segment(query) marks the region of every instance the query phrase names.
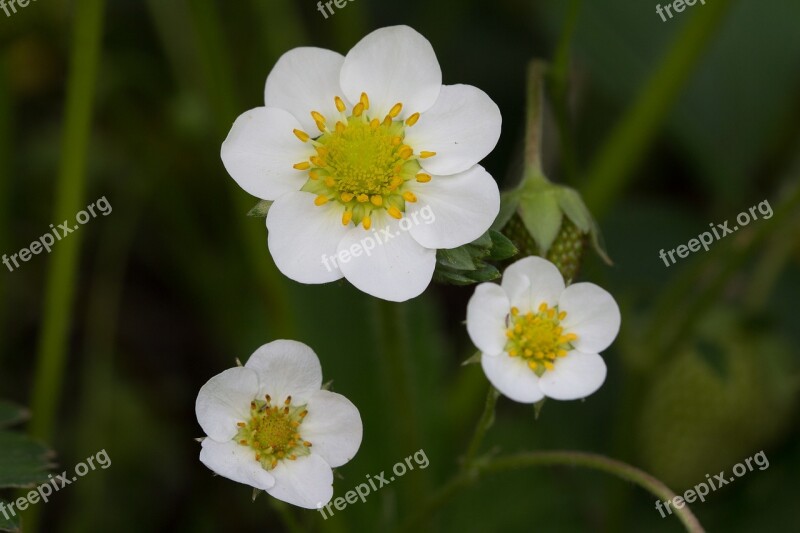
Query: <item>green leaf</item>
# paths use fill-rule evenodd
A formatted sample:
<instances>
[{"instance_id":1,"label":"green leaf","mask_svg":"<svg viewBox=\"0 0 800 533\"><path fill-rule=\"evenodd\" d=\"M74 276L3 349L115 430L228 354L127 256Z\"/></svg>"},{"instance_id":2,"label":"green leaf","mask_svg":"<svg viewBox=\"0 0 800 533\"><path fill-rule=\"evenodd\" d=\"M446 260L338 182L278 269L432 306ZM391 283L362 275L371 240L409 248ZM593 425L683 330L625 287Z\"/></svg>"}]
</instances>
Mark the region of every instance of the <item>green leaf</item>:
<instances>
[{"instance_id":1,"label":"green leaf","mask_svg":"<svg viewBox=\"0 0 800 533\"><path fill-rule=\"evenodd\" d=\"M29 415L28 411L22 407L7 401L0 400L0 428L5 428L19 423L27 419Z\"/></svg>"},{"instance_id":2,"label":"green leaf","mask_svg":"<svg viewBox=\"0 0 800 533\"><path fill-rule=\"evenodd\" d=\"M563 213L559 205L557 189L548 189L524 194L520 205L519 212L526 229L532 236L541 250L542 254L546 254L556 237L561 226Z\"/></svg>"},{"instance_id":3,"label":"green leaf","mask_svg":"<svg viewBox=\"0 0 800 533\"><path fill-rule=\"evenodd\" d=\"M519 251L512 241L498 231L490 230L489 233L492 241L492 245L489 258L494 261L501 261L515 256Z\"/></svg>"},{"instance_id":4,"label":"green leaf","mask_svg":"<svg viewBox=\"0 0 800 533\"><path fill-rule=\"evenodd\" d=\"M461 366L467 366L471 364L480 364L482 355L480 351L477 351L467 359L463 362L462 361Z\"/></svg>"},{"instance_id":5,"label":"green leaf","mask_svg":"<svg viewBox=\"0 0 800 533\"><path fill-rule=\"evenodd\" d=\"M445 266L460 270L475 270L476 266L470 253L464 246L452 249L443 249L437 250L437 262Z\"/></svg>"},{"instance_id":6,"label":"green leaf","mask_svg":"<svg viewBox=\"0 0 800 533\"><path fill-rule=\"evenodd\" d=\"M7 519L5 517L1 512L0 514L0 531L17 533L16 532L20 531L20 518L18 514ZM8 502L0 499L0 504L5 505L7 509Z\"/></svg>"},{"instance_id":7,"label":"green leaf","mask_svg":"<svg viewBox=\"0 0 800 533\"><path fill-rule=\"evenodd\" d=\"M485 264L476 270L464 272L465 276L475 282L486 282L495 280L500 278L501 274L497 268L491 265Z\"/></svg>"},{"instance_id":8,"label":"green leaf","mask_svg":"<svg viewBox=\"0 0 800 533\"><path fill-rule=\"evenodd\" d=\"M434 272L433 281L440 283L461 286L474 284L476 282L462 273L462 272L453 270L445 267L440 268L438 264L436 269Z\"/></svg>"},{"instance_id":9,"label":"green leaf","mask_svg":"<svg viewBox=\"0 0 800 533\"><path fill-rule=\"evenodd\" d=\"M247 214L247 216L254 217L266 217L271 206L273 202L266 200L260 200Z\"/></svg>"},{"instance_id":10,"label":"green leaf","mask_svg":"<svg viewBox=\"0 0 800 533\"><path fill-rule=\"evenodd\" d=\"M0 487L6 488L11 487L32 487L48 480L48 470L53 466L49 459L53 455L44 445L23 434L9 431L0 431Z\"/></svg>"}]
</instances>

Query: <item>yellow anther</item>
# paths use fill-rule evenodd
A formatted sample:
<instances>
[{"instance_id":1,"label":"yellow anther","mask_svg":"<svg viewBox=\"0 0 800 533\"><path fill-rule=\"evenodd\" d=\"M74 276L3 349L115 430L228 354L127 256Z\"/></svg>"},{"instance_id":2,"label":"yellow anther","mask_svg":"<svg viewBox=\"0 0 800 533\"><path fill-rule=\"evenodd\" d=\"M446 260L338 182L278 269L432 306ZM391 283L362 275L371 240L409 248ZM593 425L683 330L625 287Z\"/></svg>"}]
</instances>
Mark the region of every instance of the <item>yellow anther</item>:
<instances>
[{"instance_id":1,"label":"yellow anther","mask_svg":"<svg viewBox=\"0 0 800 533\"><path fill-rule=\"evenodd\" d=\"M308 170L311 166L309 162L305 161L293 165L293 169L294 168L298 170Z\"/></svg>"},{"instance_id":2,"label":"yellow anther","mask_svg":"<svg viewBox=\"0 0 800 533\"><path fill-rule=\"evenodd\" d=\"M370 122L370 127L373 129L377 129L380 125L381 123L379 119L375 118Z\"/></svg>"},{"instance_id":3,"label":"yellow anther","mask_svg":"<svg viewBox=\"0 0 800 533\"><path fill-rule=\"evenodd\" d=\"M533 351L530 349L525 349L524 351L524 355L527 357L531 357L533 355Z\"/></svg>"},{"instance_id":4,"label":"yellow anther","mask_svg":"<svg viewBox=\"0 0 800 533\"><path fill-rule=\"evenodd\" d=\"M349 202L353 199L354 195L353 193L349 192L344 192L342 193L341 193L340 197L343 202Z\"/></svg>"},{"instance_id":5,"label":"yellow anther","mask_svg":"<svg viewBox=\"0 0 800 533\"><path fill-rule=\"evenodd\" d=\"M339 96L334 96L334 100L336 107L339 112L344 112L346 108L346 104L344 102Z\"/></svg>"},{"instance_id":6,"label":"yellow anther","mask_svg":"<svg viewBox=\"0 0 800 533\"><path fill-rule=\"evenodd\" d=\"M397 117L400 113L403 107L402 103L396 103L390 110L388 114L390 116L393 118Z\"/></svg>"},{"instance_id":7,"label":"yellow anther","mask_svg":"<svg viewBox=\"0 0 800 533\"><path fill-rule=\"evenodd\" d=\"M416 181L420 183L426 183L431 181L432 177L430 175L423 173L421 173L416 176Z\"/></svg>"},{"instance_id":8,"label":"yellow anther","mask_svg":"<svg viewBox=\"0 0 800 533\"><path fill-rule=\"evenodd\" d=\"M554 369L554 365L552 362L548 361L544 361L543 364L545 368L549 371Z\"/></svg>"},{"instance_id":9,"label":"yellow anther","mask_svg":"<svg viewBox=\"0 0 800 533\"><path fill-rule=\"evenodd\" d=\"M569 353L565 350L561 349L557 351L556 355L559 357L564 357Z\"/></svg>"},{"instance_id":10,"label":"yellow anther","mask_svg":"<svg viewBox=\"0 0 800 533\"><path fill-rule=\"evenodd\" d=\"M315 123L320 132L325 132L327 128L326 127L325 123L320 121L318 121Z\"/></svg>"},{"instance_id":11,"label":"yellow anther","mask_svg":"<svg viewBox=\"0 0 800 533\"><path fill-rule=\"evenodd\" d=\"M424 159L432 157L436 155L436 152L428 151L424 151L420 152L420 158Z\"/></svg>"},{"instance_id":12,"label":"yellow anther","mask_svg":"<svg viewBox=\"0 0 800 533\"><path fill-rule=\"evenodd\" d=\"M410 146L405 145L400 148L397 155L403 159L407 159L413 154L413 150Z\"/></svg>"},{"instance_id":13,"label":"yellow anther","mask_svg":"<svg viewBox=\"0 0 800 533\"><path fill-rule=\"evenodd\" d=\"M420 117L420 112L416 112L410 116L406 119L406 125L410 127L410 126L414 126L419 119Z\"/></svg>"},{"instance_id":14,"label":"yellow anther","mask_svg":"<svg viewBox=\"0 0 800 533\"><path fill-rule=\"evenodd\" d=\"M352 218L352 211L346 211L343 213L342 220L342 224L346 226L347 225L351 222Z\"/></svg>"},{"instance_id":15,"label":"yellow anther","mask_svg":"<svg viewBox=\"0 0 800 533\"><path fill-rule=\"evenodd\" d=\"M516 357L518 354L517 350L512 349L508 351L508 354L512 357Z\"/></svg>"},{"instance_id":16,"label":"yellow anther","mask_svg":"<svg viewBox=\"0 0 800 533\"><path fill-rule=\"evenodd\" d=\"M400 185L404 183L404 181L402 177L398 176L394 176L390 182L390 188L393 190L400 186Z\"/></svg>"},{"instance_id":17,"label":"yellow anther","mask_svg":"<svg viewBox=\"0 0 800 533\"><path fill-rule=\"evenodd\" d=\"M396 219L401 219L402 217L402 212L396 207L393 206L388 209L387 208L387 213L391 216Z\"/></svg>"},{"instance_id":18,"label":"yellow anther","mask_svg":"<svg viewBox=\"0 0 800 533\"><path fill-rule=\"evenodd\" d=\"M364 111L364 107L363 103L359 102L354 108L353 111L353 116L360 117Z\"/></svg>"},{"instance_id":19,"label":"yellow anther","mask_svg":"<svg viewBox=\"0 0 800 533\"><path fill-rule=\"evenodd\" d=\"M396 146L401 144L403 139L399 136L396 136L391 139L391 144Z\"/></svg>"},{"instance_id":20,"label":"yellow anther","mask_svg":"<svg viewBox=\"0 0 800 533\"><path fill-rule=\"evenodd\" d=\"M528 364L529 368L530 368L535 371L538 367L538 363L534 361L529 361Z\"/></svg>"},{"instance_id":21,"label":"yellow anther","mask_svg":"<svg viewBox=\"0 0 800 533\"><path fill-rule=\"evenodd\" d=\"M315 122L322 123L324 124L326 121L325 117L320 113L316 111L311 111L311 115Z\"/></svg>"},{"instance_id":22,"label":"yellow anther","mask_svg":"<svg viewBox=\"0 0 800 533\"><path fill-rule=\"evenodd\" d=\"M403 197L407 202L411 202L412 203L417 201L417 198L412 191L407 191L403 193Z\"/></svg>"},{"instance_id":23,"label":"yellow anther","mask_svg":"<svg viewBox=\"0 0 800 533\"><path fill-rule=\"evenodd\" d=\"M336 133L339 134L343 133L345 131L346 127L341 121L337 121L335 128Z\"/></svg>"},{"instance_id":24,"label":"yellow anther","mask_svg":"<svg viewBox=\"0 0 800 533\"><path fill-rule=\"evenodd\" d=\"M565 311L560 311L558 315L558 319L561 321L562 321L566 318L567 314L567 312Z\"/></svg>"},{"instance_id":25,"label":"yellow anther","mask_svg":"<svg viewBox=\"0 0 800 533\"><path fill-rule=\"evenodd\" d=\"M384 119L383 124L386 127L391 126L391 125L393 121L391 116L387 115Z\"/></svg>"},{"instance_id":26,"label":"yellow anther","mask_svg":"<svg viewBox=\"0 0 800 533\"><path fill-rule=\"evenodd\" d=\"M359 194L356 198L358 202L363 203L369 201L369 197L367 194L361 193L363 194Z\"/></svg>"},{"instance_id":27,"label":"yellow anther","mask_svg":"<svg viewBox=\"0 0 800 533\"><path fill-rule=\"evenodd\" d=\"M369 110L370 104L368 96L365 92L362 92L360 98L360 102L363 106L365 110Z\"/></svg>"},{"instance_id":28,"label":"yellow anther","mask_svg":"<svg viewBox=\"0 0 800 533\"><path fill-rule=\"evenodd\" d=\"M373 195L370 199L371 203L376 206L379 207L383 204L383 197L380 195Z\"/></svg>"},{"instance_id":29,"label":"yellow anther","mask_svg":"<svg viewBox=\"0 0 800 533\"><path fill-rule=\"evenodd\" d=\"M325 178L324 182L327 187L331 187L332 188L335 184L336 182L334 178L330 176L329 176Z\"/></svg>"},{"instance_id":30,"label":"yellow anther","mask_svg":"<svg viewBox=\"0 0 800 533\"><path fill-rule=\"evenodd\" d=\"M309 178L313 180L317 180L319 178L319 174L317 170L315 169L313 169L309 171Z\"/></svg>"},{"instance_id":31,"label":"yellow anther","mask_svg":"<svg viewBox=\"0 0 800 533\"><path fill-rule=\"evenodd\" d=\"M310 138L308 134L303 131L298 129L294 129L293 132L297 138L303 142L307 142Z\"/></svg>"},{"instance_id":32,"label":"yellow anther","mask_svg":"<svg viewBox=\"0 0 800 533\"><path fill-rule=\"evenodd\" d=\"M519 312L519 309L516 307L512 307L510 311L511 315L515 317L518 316Z\"/></svg>"},{"instance_id":33,"label":"yellow anther","mask_svg":"<svg viewBox=\"0 0 800 533\"><path fill-rule=\"evenodd\" d=\"M365 230L369 230L371 226L371 220L369 216L366 216L362 218L362 224Z\"/></svg>"},{"instance_id":34,"label":"yellow anther","mask_svg":"<svg viewBox=\"0 0 800 533\"><path fill-rule=\"evenodd\" d=\"M547 311L548 307L548 305L544 302L542 302L539 307L538 310L539 312L543 312Z\"/></svg>"}]
</instances>

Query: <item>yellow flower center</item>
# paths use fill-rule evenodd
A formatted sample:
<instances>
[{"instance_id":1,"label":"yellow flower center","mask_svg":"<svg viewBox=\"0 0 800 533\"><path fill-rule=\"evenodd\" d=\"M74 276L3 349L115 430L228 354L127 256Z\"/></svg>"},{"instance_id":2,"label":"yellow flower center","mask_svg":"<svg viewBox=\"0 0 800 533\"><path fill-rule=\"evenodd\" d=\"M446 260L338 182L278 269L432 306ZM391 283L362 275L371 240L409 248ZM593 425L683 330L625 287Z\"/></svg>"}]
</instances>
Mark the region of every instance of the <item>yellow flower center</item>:
<instances>
[{"instance_id":1,"label":"yellow flower center","mask_svg":"<svg viewBox=\"0 0 800 533\"><path fill-rule=\"evenodd\" d=\"M573 347L571 343L579 338L575 333L564 333L563 328L560 324L567 315L566 311L559 311L555 308L549 307L546 303L542 303L539 307L537 312L529 312L522 315L517 307L512 307L507 321L506 335L508 340L504 350L512 357L522 357L536 374L540 376L546 371L554 368L554 361L560 357L564 357Z\"/></svg>"},{"instance_id":2,"label":"yellow flower center","mask_svg":"<svg viewBox=\"0 0 800 533\"><path fill-rule=\"evenodd\" d=\"M431 176L423 172L418 160L435 156L435 151L415 153L413 148L404 143L406 128L414 125L420 117L419 113L414 113L404 120L398 119L403 107L402 103L396 103L382 120L371 115L368 95L363 92L360 99L348 113L346 103L338 96L333 99L340 116L331 128L327 117L314 110L311 115L322 135L314 138L304 131L294 130L294 134L303 142L312 143L316 152L308 160L295 164L294 168L308 173L308 180L301 190L316 194L315 204L321 206L333 200L343 206L342 224L347 225L351 223L370 229L373 210L383 210L396 219L402 218L406 202L416 202L417 198L406 184L413 179L420 183L430 182Z\"/></svg>"},{"instance_id":3,"label":"yellow flower center","mask_svg":"<svg viewBox=\"0 0 800 533\"><path fill-rule=\"evenodd\" d=\"M283 406L272 405L270 396L266 395L265 400L254 400L251 404L251 417L249 422L238 422L239 431L234 439L241 445L247 446L254 450L256 459L267 470L272 470L282 459L296 460L298 456L302 456L310 454L311 443L302 439L299 432L299 428L308 412L304 406L292 406L291 396L287 397Z\"/></svg>"}]
</instances>

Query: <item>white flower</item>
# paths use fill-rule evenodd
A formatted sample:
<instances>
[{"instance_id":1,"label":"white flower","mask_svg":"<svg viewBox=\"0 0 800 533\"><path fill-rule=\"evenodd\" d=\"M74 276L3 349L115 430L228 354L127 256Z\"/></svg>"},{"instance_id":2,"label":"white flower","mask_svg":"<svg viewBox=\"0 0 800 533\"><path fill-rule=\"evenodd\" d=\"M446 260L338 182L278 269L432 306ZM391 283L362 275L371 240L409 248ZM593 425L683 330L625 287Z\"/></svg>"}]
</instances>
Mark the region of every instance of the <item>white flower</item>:
<instances>
[{"instance_id":1,"label":"white flower","mask_svg":"<svg viewBox=\"0 0 800 533\"><path fill-rule=\"evenodd\" d=\"M318 357L308 346L295 341L278 340L260 347L243 366L227 370L209 380L200 390L196 403L196 414L200 425L208 437L203 440L200 460L214 472L229 479L266 491L273 497L304 508L315 509L328 503L332 496L332 467L341 466L353 458L360 446L363 429L359 411L351 402L341 395L321 389L322 373Z\"/></svg>"},{"instance_id":2,"label":"white flower","mask_svg":"<svg viewBox=\"0 0 800 533\"><path fill-rule=\"evenodd\" d=\"M273 202L266 219L269 249L278 268L291 279L310 284L326 283L344 277L359 289L386 300L403 301L421 294L430 282L434 270L436 249L457 247L481 237L499 213L499 191L493 178L478 164L495 146L500 136L501 116L498 107L483 91L468 85L442 85L442 72L430 42L407 25L379 29L363 38L345 57L325 49L306 47L293 49L280 58L266 80L265 105L238 116L220 152L228 172L247 193ZM374 248L331 265L323 260L354 248L367 236L395 235ZM417 213L428 206L436 218L432 223L419 223Z\"/></svg>"},{"instance_id":3,"label":"white flower","mask_svg":"<svg viewBox=\"0 0 800 533\"><path fill-rule=\"evenodd\" d=\"M486 282L478 286L467 307L467 328L472 341L482 353L481 362L489 381L503 394L513 400L524 403L534 403L546 397L561 400L579 399L594 393L606 379L606 366L599 354L613 342L620 328L621 316L616 302L608 292L591 283L576 283L565 288L564 280L555 265L539 257L526 257L505 269L501 285Z\"/></svg>"}]
</instances>

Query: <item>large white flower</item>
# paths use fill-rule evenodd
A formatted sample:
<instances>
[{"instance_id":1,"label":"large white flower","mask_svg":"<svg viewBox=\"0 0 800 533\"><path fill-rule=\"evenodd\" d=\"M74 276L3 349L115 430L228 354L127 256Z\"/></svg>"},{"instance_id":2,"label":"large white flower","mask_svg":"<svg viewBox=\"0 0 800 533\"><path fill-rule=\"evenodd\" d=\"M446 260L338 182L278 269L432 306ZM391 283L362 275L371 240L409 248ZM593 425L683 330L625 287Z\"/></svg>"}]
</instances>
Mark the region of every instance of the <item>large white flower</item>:
<instances>
[{"instance_id":1,"label":"large white flower","mask_svg":"<svg viewBox=\"0 0 800 533\"><path fill-rule=\"evenodd\" d=\"M359 410L342 395L321 389L322 375L319 359L309 347L296 341L278 340L262 346L250 357L245 366L227 370L209 380L200 390L196 403L196 414L200 425L207 435L202 444L200 460L214 472L229 479L266 491L273 497L304 508L315 509L327 504L332 496L332 467L341 466L353 458L360 446L363 430Z\"/></svg>"},{"instance_id":2,"label":"large white flower","mask_svg":"<svg viewBox=\"0 0 800 533\"><path fill-rule=\"evenodd\" d=\"M501 116L498 107L483 91L468 85L442 85L442 73L430 42L410 27L398 26L378 29L364 38L344 57L333 51L307 47L293 49L281 57L266 80L265 105L238 116L220 152L227 171L244 190L260 198L274 201L267 216L268 246L278 268L290 278L303 283L326 283L344 277L360 290L387 300L403 301L421 294L432 279L437 248L454 248L475 240L489 228L499 211L499 193L494 179L478 164L495 146L500 136ZM378 237L376 249L349 253L368 237ZM416 214L425 208L435 216L433 222L420 223ZM393 239L378 239L391 232Z\"/></svg>"},{"instance_id":3,"label":"large white flower","mask_svg":"<svg viewBox=\"0 0 800 533\"><path fill-rule=\"evenodd\" d=\"M606 366L599 353L607 348L615 339L621 325L621 316L616 302L608 292L591 283L577 283L566 287L562 276L554 264L540 257L526 257L505 269L501 285L486 282L478 286L467 307L467 328L472 341L482 353L481 362L489 381L505 396L522 403L533 403L547 397L560 400L580 399L594 393L606 379Z\"/></svg>"}]
</instances>

